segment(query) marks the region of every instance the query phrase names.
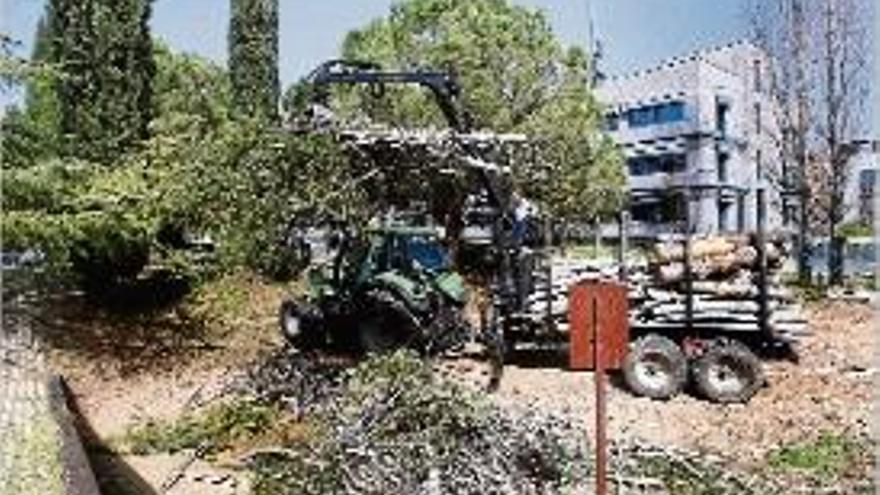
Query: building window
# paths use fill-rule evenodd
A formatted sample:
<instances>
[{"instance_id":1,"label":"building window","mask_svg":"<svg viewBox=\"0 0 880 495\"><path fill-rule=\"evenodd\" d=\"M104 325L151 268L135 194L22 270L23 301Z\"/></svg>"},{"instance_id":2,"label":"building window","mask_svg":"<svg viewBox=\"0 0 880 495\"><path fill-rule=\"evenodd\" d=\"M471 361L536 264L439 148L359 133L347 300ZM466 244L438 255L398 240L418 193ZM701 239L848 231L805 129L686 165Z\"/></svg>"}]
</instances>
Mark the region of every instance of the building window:
<instances>
[{"instance_id":1,"label":"building window","mask_svg":"<svg viewBox=\"0 0 880 495\"><path fill-rule=\"evenodd\" d=\"M755 127L756 133L760 133L762 129L762 110L760 102L756 102L754 105L755 117Z\"/></svg>"},{"instance_id":2,"label":"building window","mask_svg":"<svg viewBox=\"0 0 880 495\"><path fill-rule=\"evenodd\" d=\"M867 196L873 196L876 183L877 171L876 169L862 169L859 174L859 186L861 194Z\"/></svg>"},{"instance_id":3,"label":"building window","mask_svg":"<svg viewBox=\"0 0 880 495\"><path fill-rule=\"evenodd\" d=\"M645 107L631 110L627 113L628 123L630 127L644 127L653 124L654 120L654 112L653 107Z\"/></svg>"},{"instance_id":4,"label":"building window","mask_svg":"<svg viewBox=\"0 0 880 495\"><path fill-rule=\"evenodd\" d=\"M724 233L728 231L728 217L730 209L730 203L726 202L719 197L717 204L718 224L718 233Z\"/></svg>"},{"instance_id":5,"label":"building window","mask_svg":"<svg viewBox=\"0 0 880 495\"><path fill-rule=\"evenodd\" d=\"M737 229L740 233L745 231L746 227L746 212L745 195L740 193L737 197Z\"/></svg>"},{"instance_id":6,"label":"building window","mask_svg":"<svg viewBox=\"0 0 880 495\"><path fill-rule=\"evenodd\" d=\"M626 115L629 127L644 127L657 124L664 124L682 121L685 119L685 106L683 102L671 102L662 104L646 106L629 110Z\"/></svg>"},{"instance_id":7,"label":"building window","mask_svg":"<svg viewBox=\"0 0 880 495\"><path fill-rule=\"evenodd\" d=\"M640 202L633 204L630 211L632 220L640 222L651 223L663 223L680 222L686 219L685 213L686 202L683 196L679 194L667 194L661 196L655 197L648 201Z\"/></svg>"},{"instance_id":8,"label":"building window","mask_svg":"<svg viewBox=\"0 0 880 495\"><path fill-rule=\"evenodd\" d=\"M762 180L764 178L763 169L763 162L762 151L760 148L756 150L756 154L755 158L756 162L756 176L758 180Z\"/></svg>"},{"instance_id":9,"label":"building window","mask_svg":"<svg viewBox=\"0 0 880 495\"><path fill-rule=\"evenodd\" d=\"M674 102L658 106L657 109L657 119L658 123L667 123L676 122L684 120L684 104L680 102Z\"/></svg>"},{"instance_id":10,"label":"building window","mask_svg":"<svg viewBox=\"0 0 880 495\"><path fill-rule=\"evenodd\" d=\"M730 104L723 102L718 102L716 106L716 130L721 137L726 137L728 130L728 116L730 109Z\"/></svg>"},{"instance_id":11,"label":"building window","mask_svg":"<svg viewBox=\"0 0 880 495\"><path fill-rule=\"evenodd\" d=\"M729 154L721 152L719 152L717 159L717 178L719 183L726 183L728 180L728 172Z\"/></svg>"},{"instance_id":12,"label":"building window","mask_svg":"<svg viewBox=\"0 0 880 495\"><path fill-rule=\"evenodd\" d=\"M760 60L756 59L753 63L753 73L754 87L754 91L759 93L763 91L762 76L762 65Z\"/></svg>"},{"instance_id":13,"label":"building window","mask_svg":"<svg viewBox=\"0 0 880 495\"><path fill-rule=\"evenodd\" d=\"M687 167L686 155L682 154L662 154L664 155L642 156L629 159L627 164L630 176L642 176L660 173L676 173L685 171Z\"/></svg>"},{"instance_id":14,"label":"building window","mask_svg":"<svg viewBox=\"0 0 880 495\"><path fill-rule=\"evenodd\" d=\"M611 132L619 130L619 117L615 114L610 114L605 117L605 130Z\"/></svg>"}]
</instances>

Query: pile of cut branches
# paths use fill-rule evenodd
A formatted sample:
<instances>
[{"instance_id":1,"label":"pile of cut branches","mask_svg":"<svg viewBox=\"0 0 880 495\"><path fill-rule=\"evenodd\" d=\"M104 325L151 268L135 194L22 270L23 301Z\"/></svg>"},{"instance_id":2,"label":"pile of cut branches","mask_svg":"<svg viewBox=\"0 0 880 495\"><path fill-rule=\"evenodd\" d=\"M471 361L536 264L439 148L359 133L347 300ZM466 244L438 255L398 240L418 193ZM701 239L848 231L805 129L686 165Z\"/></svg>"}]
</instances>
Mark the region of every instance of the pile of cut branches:
<instances>
[{"instance_id":1,"label":"pile of cut branches","mask_svg":"<svg viewBox=\"0 0 880 495\"><path fill-rule=\"evenodd\" d=\"M465 494L539 494L566 493L582 485L589 469L584 444L585 433L566 419L540 414L528 408L500 408L474 392L437 379L426 364L413 354L401 351L393 355L372 358L346 372L341 381L328 380L338 388L321 403L311 402L308 420L317 433L310 442L283 446L254 453L248 461L256 472L255 494L357 493L362 494L408 493ZM310 388L309 382L301 381L292 390L328 390L321 387ZM291 361L295 367L305 361Z\"/></svg>"}]
</instances>

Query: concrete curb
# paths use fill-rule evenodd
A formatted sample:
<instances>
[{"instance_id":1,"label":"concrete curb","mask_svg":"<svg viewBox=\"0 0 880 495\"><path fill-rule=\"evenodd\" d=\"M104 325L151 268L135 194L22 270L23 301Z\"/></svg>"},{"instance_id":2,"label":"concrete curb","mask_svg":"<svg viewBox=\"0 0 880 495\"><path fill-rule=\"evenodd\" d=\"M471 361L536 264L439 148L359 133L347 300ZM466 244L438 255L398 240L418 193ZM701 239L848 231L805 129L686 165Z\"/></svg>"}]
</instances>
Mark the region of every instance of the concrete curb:
<instances>
[{"instance_id":1,"label":"concrete curb","mask_svg":"<svg viewBox=\"0 0 880 495\"><path fill-rule=\"evenodd\" d=\"M100 495L98 484L76 427L76 419L69 404L70 399L69 390L63 378L56 375L48 380L50 407L58 426L61 443L61 462L64 473L64 482L67 495Z\"/></svg>"}]
</instances>

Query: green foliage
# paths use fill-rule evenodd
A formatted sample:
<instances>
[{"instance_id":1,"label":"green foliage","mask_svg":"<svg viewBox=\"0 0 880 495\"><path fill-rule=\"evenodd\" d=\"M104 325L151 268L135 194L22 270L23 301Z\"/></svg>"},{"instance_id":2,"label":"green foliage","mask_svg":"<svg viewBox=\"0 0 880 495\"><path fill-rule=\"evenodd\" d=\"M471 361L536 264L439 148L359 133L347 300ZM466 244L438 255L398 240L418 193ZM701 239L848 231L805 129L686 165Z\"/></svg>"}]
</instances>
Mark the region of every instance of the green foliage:
<instances>
[{"instance_id":1,"label":"green foliage","mask_svg":"<svg viewBox=\"0 0 880 495\"><path fill-rule=\"evenodd\" d=\"M667 493L679 495L767 495L775 492L761 480L752 479L747 481L734 475L722 466L702 462L692 459L685 460L680 458L657 455L639 459L635 466L639 476L650 479L660 479ZM631 464L634 459L627 459Z\"/></svg>"},{"instance_id":2,"label":"green foliage","mask_svg":"<svg viewBox=\"0 0 880 495\"><path fill-rule=\"evenodd\" d=\"M539 172L544 175L544 180L536 181L527 176L523 181L523 186L531 196L542 200L545 207L553 217L567 220L590 221L595 215L611 213L624 202L625 182L621 158L611 138L598 131L602 113L597 102L590 94L587 88L587 58L580 49L570 49L566 55L564 63L566 68L564 80L555 98L540 109L524 126L526 132L540 140L543 160L549 165Z\"/></svg>"},{"instance_id":3,"label":"green foliage","mask_svg":"<svg viewBox=\"0 0 880 495\"><path fill-rule=\"evenodd\" d=\"M133 429L126 435L124 442L136 454L141 455L164 452L173 453L188 449L203 448L209 455L229 447L234 442L252 438L270 429L278 419L280 414L276 408L256 402L240 399L232 402L224 402L210 407L199 413L186 416L177 421L169 423L149 422Z\"/></svg>"},{"instance_id":4,"label":"green foliage","mask_svg":"<svg viewBox=\"0 0 880 495\"><path fill-rule=\"evenodd\" d=\"M409 0L395 5L388 17L371 22L365 28L349 33L343 45L343 58L376 62L388 68L413 68L426 67L451 71L457 75L463 87L462 104L477 128L489 128L502 132L525 132L540 144L542 166L518 169L519 181L529 198L539 200L548 212L559 218L582 219L617 208L623 200L624 177L621 158L610 140L600 132L601 111L587 85L587 58L581 50L563 50L542 12L514 5L505 0ZM445 124L430 94L416 88L389 87L381 100L369 95L369 90L340 90L335 93L337 106L344 115L363 111L373 119L401 125L438 126ZM287 106L291 106L299 92L291 88L286 96Z\"/></svg>"},{"instance_id":5,"label":"green foliage","mask_svg":"<svg viewBox=\"0 0 880 495\"><path fill-rule=\"evenodd\" d=\"M64 149L67 154L108 164L134 145L148 136L148 125L152 117L152 81L155 71L149 27L152 0L50 0L47 12L50 16L48 26L53 42L50 58L62 66L65 75L56 83L60 110L60 131L65 136Z\"/></svg>"},{"instance_id":6,"label":"green foliage","mask_svg":"<svg viewBox=\"0 0 880 495\"><path fill-rule=\"evenodd\" d=\"M231 119L231 87L227 72L221 67L196 55L174 53L163 42L155 42L154 54L157 70L153 85L154 89L155 118L150 125L152 134L172 139L186 132L204 133L220 127Z\"/></svg>"},{"instance_id":7,"label":"green foliage","mask_svg":"<svg viewBox=\"0 0 880 495\"><path fill-rule=\"evenodd\" d=\"M295 136L266 130L257 123L243 119L231 120L231 89L225 71L197 57L175 54L159 43L154 50L157 63L155 117L152 122L153 137L112 162L112 166L70 158L49 158L20 166L4 161L3 208L2 223L5 248L12 250L36 249L44 253L58 271L75 275L80 282L99 287L134 279L144 266L161 266L196 277L204 271L248 266L278 276L288 275L287 251L281 243L283 228L293 213L310 204L352 209L356 192L338 188L352 174L331 138ZM194 264L190 257L164 242L159 234L169 232L210 236L219 247L216 265Z\"/></svg>"},{"instance_id":8,"label":"green foliage","mask_svg":"<svg viewBox=\"0 0 880 495\"><path fill-rule=\"evenodd\" d=\"M854 463L862 453L863 447L852 439L842 435L823 433L815 441L789 445L785 446L770 454L768 461L769 465L777 469L804 471L813 474L827 477L840 475Z\"/></svg>"},{"instance_id":9,"label":"green foliage","mask_svg":"<svg viewBox=\"0 0 880 495\"><path fill-rule=\"evenodd\" d=\"M203 135L193 133L179 137L171 147L166 140L149 147L147 153L152 166L161 170L164 176L155 190L159 197L153 204L153 215L168 220L186 231L208 233L217 241L221 261L226 268L249 266L267 274L282 278L289 276L288 249L282 244L285 227L293 215L308 207L349 210L358 204L357 191L346 191L338 186L350 180L350 168L332 139L325 136L299 136L264 130L247 123L235 122Z\"/></svg>"},{"instance_id":10,"label":"green foliage","mask_svg":"<svg viewBox=\"0 0 880 495\"><path fill-rule=\"evenodd\" d=\"M229 49L229 66L236 111L247 117L274 121L277 117L277 110L280 88L278 72L278 0L231 0L230 24L228 37Z\"/></svg>"},{"instance_id":11,"label":"green foliage","mask_svg":"<svg viewBox=\"0 0 880 495\"><path fill-rule=\"evenodd\" d=\"M45 15L38 24L34 42L34 47L30 60L19 59L12 55L12 42L8 39L4 41L3 53L0 53L0 75L10 86L24 84L26 88L25 103L23 110L14 106L8 107L0 125L2 132L0 147L4 168L19 168L31 165L43 158L51 157L58 153L59 135L60 109L54 87L60 76L60 72L51 59L51 35Z\"/></svg>"},{"instance_id":12,"label":"green foliage","mask_svg":"<svg viewBox=\"0 0 880 495\"><path fill-rule=\"evenodd\" d=\"M428 67L452 71L458 76L463 87L464 106L470 112L477 127L489 127L501 131L514 130L551 99L560 78L561 48L543 14L499 0L412 0L396 4L387 18L372 22L366 27L348 34L343 45L343 58L373 61L392 68ZM388 119L411 125L438 124L442 122L434 106L424 103L432 96L419 92L400 89L370 110L386 109Z\"/></svg>"},{"instance_id":13,"label":"green foliage","mask_svg":"<svg viewBox=\"0 0 880 495\"><path fill-rule=\"evenodd\" d=\"M866 237L874 237L873 229L870 224L862 222L848 222L850 223L845 223L839 226L836 233L841 237L845 238Z\"/></svg>"}]
</instances>

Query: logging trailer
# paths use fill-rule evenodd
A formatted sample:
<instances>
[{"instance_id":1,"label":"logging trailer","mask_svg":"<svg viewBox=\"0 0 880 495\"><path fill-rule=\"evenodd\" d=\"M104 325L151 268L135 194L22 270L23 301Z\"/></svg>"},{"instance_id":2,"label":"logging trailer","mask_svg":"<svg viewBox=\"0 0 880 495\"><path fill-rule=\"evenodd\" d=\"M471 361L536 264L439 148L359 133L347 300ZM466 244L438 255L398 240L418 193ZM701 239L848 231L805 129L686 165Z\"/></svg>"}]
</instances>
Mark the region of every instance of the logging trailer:
<instances>
[{"instance_id":1,"label":"logging trailer","mask_svg":"<svg viewBox=\"0 0 880 495\"><path fill-rule=\"evenodd\" d=\"M556 345L567 350L571 369L589 369L595 364L584 356L598 343L612 358L607 365L621 370L626 384L636 394L658 399L670 399L690 384L703 396L716 402L746 402L764 385L760 358L790 350L792 341L770 323L763 193L758 194L759 225L753 239L757 250L755 294L728 303L749 305L752 313L706 320L700 312L702 301L694 284L690 228L681 236L684 274L678 291L673 294L677 319L646 317L644 295L654 288L632 276L624 254L627 250L626 215L621 214L618 263L603 274L571 278L554 292L553 268L546 233L534 231L542 222L531 222L516 210L518 201L502 168L484 160L465 137L472 131L469 117L459 107L459 86L452 75L440 72L386 72L370 62L329 61L315 70L309 78L315 102L326 103L329 84L367 84L381 95L385 84L414 84L430 89L450 126L460 161L476 188L470 196L484 198L479 206L461 212L464 228L452 233L459 237L436 242L454 242L459 252L481 261L492 303L475 332L499 371L504 361L514 359L519 344ZM284 333L296 341L304 317L316 329L314 314L329 312L313 308L338 308L338 294L345 294L345 321L357 321L363 314L371 314L370 325L354 325L369 334L349 338L362 343L362 350L386 349L411 344L410 334L441 340L443 322L454 322L448 330L462 336L461 294L440 287L438 279L460 281L460 277L446 265L441 275L406 261L406 266L388 266L381 270L368 257L359 260L360 278L337 278L331 290L314 290L308 303L288 301L281 307L281 325ZM583 329L585 303L576 296L590 293L594 313L628 314L597 334L602 342L583 343L591 338ZM436 294L425 299L447 302L416 307L410 287ZM589 278L606 288L611 280L629 296L620 301L621 290L579 290ZM480 239L471 239L463 234L474 224L488 233ZM413 328L401 336L400 321ZM565 310L553 306L561 294ZM386 246L394 232L384 232ZM749 324L736 326L736 317Z\"/></svg>"}]
</instances>

